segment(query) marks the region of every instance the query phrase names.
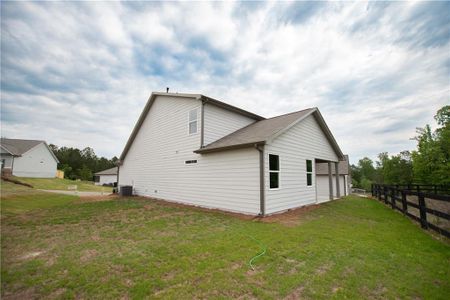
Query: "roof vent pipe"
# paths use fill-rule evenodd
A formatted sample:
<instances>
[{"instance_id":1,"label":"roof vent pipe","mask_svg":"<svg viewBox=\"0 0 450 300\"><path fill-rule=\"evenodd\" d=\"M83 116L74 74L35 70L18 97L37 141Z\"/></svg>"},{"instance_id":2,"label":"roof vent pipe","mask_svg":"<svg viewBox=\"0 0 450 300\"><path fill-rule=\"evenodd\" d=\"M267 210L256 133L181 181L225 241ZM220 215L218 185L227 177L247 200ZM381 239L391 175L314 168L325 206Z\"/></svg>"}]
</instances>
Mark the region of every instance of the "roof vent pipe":
<instances>
[{"instance_id":1,"label":"roof vent pipe","mask_svg":"<svg viewBox=\"0 0 450 300\"><path fill-rule=\"evenodd\" d=\"M166 87L166 93L170 92L169 91L169 87Z\"/></svg>"}]
</instances>

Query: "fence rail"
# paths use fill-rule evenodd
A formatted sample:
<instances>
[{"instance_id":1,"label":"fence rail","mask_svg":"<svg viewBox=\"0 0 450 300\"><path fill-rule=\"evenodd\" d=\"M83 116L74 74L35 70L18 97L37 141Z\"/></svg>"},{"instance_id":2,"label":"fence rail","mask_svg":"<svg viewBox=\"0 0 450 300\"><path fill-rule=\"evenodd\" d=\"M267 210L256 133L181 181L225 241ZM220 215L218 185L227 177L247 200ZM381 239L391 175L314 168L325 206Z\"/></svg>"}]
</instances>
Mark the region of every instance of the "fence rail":
<instances>
[{"instance_id":1,"label":"fence rail","mask_svg":"<svg viewBox=\"0 0 450 300\"><path fill-rule=\"evenodd\" d=\"M394 210L398 210L407 216L419 222L424 229L430 229L450 238L450 195L448 194L449 186L401 185L390 185L372 184L372 196L383 202L387 205L390 205Z\"/></svg>"}]
</instances>

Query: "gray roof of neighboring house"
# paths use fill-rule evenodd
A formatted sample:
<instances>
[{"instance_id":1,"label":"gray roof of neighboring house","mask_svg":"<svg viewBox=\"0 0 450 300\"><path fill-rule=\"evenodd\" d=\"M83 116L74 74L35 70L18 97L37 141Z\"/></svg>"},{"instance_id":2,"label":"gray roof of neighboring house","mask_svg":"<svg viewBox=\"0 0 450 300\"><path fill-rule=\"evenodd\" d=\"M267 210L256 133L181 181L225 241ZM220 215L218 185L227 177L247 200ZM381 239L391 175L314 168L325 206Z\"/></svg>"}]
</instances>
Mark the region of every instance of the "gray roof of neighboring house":
<instances>
[{"instance_id":1,"label":"gray roof of neighboring house","mask_svg":"<svg viewBox=\"0 0 450 300\"><path fill-rule=\"evenodd\" d=\"M117 175L118 171L118 168L116 167L115 167L101 171L98 172L93 175Z\"/></svg>"},{"instance_id":2,"label":"gray roof of neighboring house","mask_svg":"<svg viewBox=\"0 0 450 300\"><path fill-rule=\"evenodd\" d=\"M340 175L349 175L350 170L349 165L349 159L348 155L343 155L345 156L345 160L344 161L340 161L338 165L338 170ZM316 175L328 175L328 163L317 163L316 166ZM332 164L332 174L335 174L335 166L336 165Z\"/></svg>"},{"instance_id":3,"label":"gray roof of neighboring house","mask_svg":"<svg viewBox=\"0 0 450 300\"><path fill-rule=\"evenodd\" d=\"M44 143L44 141L36 140L29 140L15 139L1 138L1 146L12 155L19 156L23 154L38 145L42 143Z\"/></svg>"},{"instance_id":4,"label":"gray roof of neighboring house","mask_svg":"<svg viewBox=\"0 0 450 300\"><path fill-rule=\"evenodd\" d=\"M17 139L1 138L1 141L0 146L9 153L14 156L20 156L27 152L38 145L42 143L46 146L48 150L51 154L57 163L59 163L59 161L55 155L51 150L45 141L39 140L31 140Z\"/></svg>"}]
</instances>

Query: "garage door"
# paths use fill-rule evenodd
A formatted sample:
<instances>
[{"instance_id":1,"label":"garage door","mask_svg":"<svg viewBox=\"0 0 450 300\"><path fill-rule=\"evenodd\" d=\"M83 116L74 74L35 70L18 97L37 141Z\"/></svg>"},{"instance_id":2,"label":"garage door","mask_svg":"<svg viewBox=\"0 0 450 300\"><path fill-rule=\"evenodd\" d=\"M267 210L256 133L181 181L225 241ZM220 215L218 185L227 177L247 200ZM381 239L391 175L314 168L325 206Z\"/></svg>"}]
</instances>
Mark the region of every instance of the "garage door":
<instances>
[{"instance_id":1,"label":"garage door","mask_svg":"<svg viewBox=\"0 0 450 300\"><path fill-rule=\"evenodd\" d=\"M318 175L317 177L316 175L316 180L317 188L316 186L317 192L317 202L321 202L328 201L329 199L329 185L328 176L324 175Z\"/></svg>"},{"instance_id":2,"label":"garage door","mask_svg":"<svg viewBox=\"0 0 450 300\"><path fill-rule=\"evenodd\" d=\"M328 201L329 199L329 184L328 175L317 175L316 177L317 191L317 201L320 202ZM346 195L345 182L345 178L342 174L340 177L340 192L341 196L342 196ZM333 191L335 198L336 196L336 180L334 175L333 177Z\"/></svg>"}]
</instances>

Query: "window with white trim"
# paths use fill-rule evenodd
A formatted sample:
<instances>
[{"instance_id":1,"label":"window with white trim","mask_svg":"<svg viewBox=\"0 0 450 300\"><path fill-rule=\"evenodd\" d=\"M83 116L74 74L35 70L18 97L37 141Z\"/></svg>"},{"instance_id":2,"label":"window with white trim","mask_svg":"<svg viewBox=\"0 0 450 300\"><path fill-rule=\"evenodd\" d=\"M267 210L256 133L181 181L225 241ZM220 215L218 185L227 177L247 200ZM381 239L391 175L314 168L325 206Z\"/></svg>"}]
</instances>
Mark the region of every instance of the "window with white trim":
<instances>
[{"instance_id":1,"label":"window with white trim","mask_svg":"<svg viewBox=\"0 0 450 300\"><path fill-rule=\"evenodd\" d=\"M306 166L307 186L312 186L312 160L306 160Z\"/></svg>"},{"instance_id":2,"label":"window with white trim","mask_svg":"<svg viewBox=\"0 0 450 300\"><path fill-rule=\"evenodd\" d=\"M279 187L279 175L280 171L279 156L277 155L269 154L269 175L270 189L278 189Z\"/></svg>"},{"instance_id":3,"label":"window with white trim","mask_svg":"<svg viewBox=\"0 0 450 300\"><path fill-rule=\"evenodd\" d=\"M194 109L189 111L189 126L188 124L189 130L189 134L193 134L197 133L198 129L198 109Z\"/></svg>"}]
</instances>

